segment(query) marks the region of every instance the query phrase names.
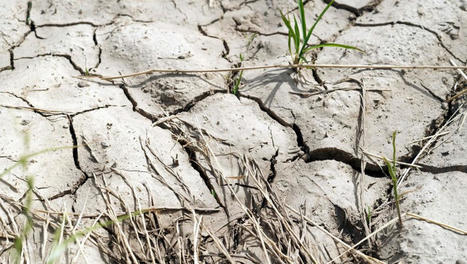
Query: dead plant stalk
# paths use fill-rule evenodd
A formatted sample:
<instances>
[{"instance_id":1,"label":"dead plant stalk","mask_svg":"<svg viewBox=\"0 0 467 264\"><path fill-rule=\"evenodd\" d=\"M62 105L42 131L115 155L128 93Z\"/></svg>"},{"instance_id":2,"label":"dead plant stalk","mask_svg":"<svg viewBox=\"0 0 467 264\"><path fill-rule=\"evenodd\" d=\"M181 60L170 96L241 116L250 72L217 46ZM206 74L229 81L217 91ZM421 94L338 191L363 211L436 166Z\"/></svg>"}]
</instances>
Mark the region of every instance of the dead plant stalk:
<instances>
[{"instance_id":1,"label":"dead plant stalk","mask_svg":"<svg viewBox=\"0 0 467 264\"><path fill-rule=\"evenodd\" d=\"M282 64L278 65L270 65L254 66L218 69L154 69L123 75L114 76L90 75L78 76L78 78L97 78L109 81L114 79L134 77L154 73L177 73L181 74L194 73L227 72L238 71L255 70L279 68L287 69L288 68L307 68L311 69L322 68L347 69L373 69L377 70L379 69L383 70L392 69L419 70L427 69L432 70L466 70L467 66L420 65L387 65L383 64L367 65L363 65L359 64L351 65L325 64Z\"/></svg>"}]
</instances>

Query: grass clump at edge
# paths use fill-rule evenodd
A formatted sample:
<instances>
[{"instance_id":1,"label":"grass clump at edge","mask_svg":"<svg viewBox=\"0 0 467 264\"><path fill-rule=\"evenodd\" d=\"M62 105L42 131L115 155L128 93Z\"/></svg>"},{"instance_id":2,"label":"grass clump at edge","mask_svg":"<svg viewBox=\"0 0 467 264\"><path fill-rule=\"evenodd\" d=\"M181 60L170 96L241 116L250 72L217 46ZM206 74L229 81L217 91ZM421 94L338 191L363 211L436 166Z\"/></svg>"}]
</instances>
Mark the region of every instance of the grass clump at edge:
<instances>
[{"instance_id":1,"label":"grass clump at edge","mask_svg":"<svg viewBox=\"0 0 467 264\"><path fill-rule=\"evenodd\" d=\"M364 51L356 47L348 45L335 43L324 43L313 45L311 45L308 43L315 28L318 23L322 18L334 1L335 0L330 1L320 14L313 24L311 28L308 29L307 26L304 8L303 0L298 0L299 18L301 28L300 30L299 24L295 16L293 16L293 27L290 19L287 17L280 11L282 19L288 30L288 48L294 65L297 65L303 62L307 62L305 55L313 49L324 47L338 47L348 49L353 49L364 53ZM293 51L292 48L292 43L293 45Z\"/></svg>"},{"instance_id":2,"label":"grass clump at edge","mask_svg":"<svg viewBox=\"0 0 467 264\"><path fill-rule=\"evenodd\" d=\"M392 135L392 142L393 152L392 163L389 161L384 157L383 158L386 165L388 169L389 174L390 174L393 186L393 192L395 200L396 208L399 220L399 227L402 228L402 220L400 208L400 198L397 189L397 183L398 181L396 163L396 136L397 132L395 130Z\"/></svg>"}]
</instances>

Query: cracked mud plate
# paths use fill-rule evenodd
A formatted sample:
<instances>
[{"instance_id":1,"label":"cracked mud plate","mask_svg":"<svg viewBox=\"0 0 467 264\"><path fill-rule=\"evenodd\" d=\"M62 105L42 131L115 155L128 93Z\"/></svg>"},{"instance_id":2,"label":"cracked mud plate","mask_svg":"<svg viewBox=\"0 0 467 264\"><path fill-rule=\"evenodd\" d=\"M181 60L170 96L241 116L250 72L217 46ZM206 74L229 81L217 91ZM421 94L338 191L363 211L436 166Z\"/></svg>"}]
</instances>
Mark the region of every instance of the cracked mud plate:
<instances>
[{"instance_id":1,"label":"cracked mud plate","mask_svg":"<svg viewBox=\"0 0 467 264\"><path fill-rule=\"evenodd\" d=\"M290 60L287 42L288 33L279 12L298 15L296 1L177 1L15 1L0 2L0 205L0 263L44 263L248 263L352 263L463 263L467 262L466 153L467 140L465 74L457 70L303 69L278 68L239 72L230 69L243 66L287 65ZM333 48L316 49L306 57L310 63L333 64L464 65L467 59L466 38L467 17L465 1L433 1L357 0L334 2L312 33L310 43L336 42L359 47L366 53ZM391 135L396 129L400 204L404 218L401 230L397 222L392 182L381 157L392 157ZM305 1L305 15L310 26L330 0ZM190 70L225 69L207 72L153 72L109 79L99 77L129 74L153 69Z\"/></svg>"}]
</instances>

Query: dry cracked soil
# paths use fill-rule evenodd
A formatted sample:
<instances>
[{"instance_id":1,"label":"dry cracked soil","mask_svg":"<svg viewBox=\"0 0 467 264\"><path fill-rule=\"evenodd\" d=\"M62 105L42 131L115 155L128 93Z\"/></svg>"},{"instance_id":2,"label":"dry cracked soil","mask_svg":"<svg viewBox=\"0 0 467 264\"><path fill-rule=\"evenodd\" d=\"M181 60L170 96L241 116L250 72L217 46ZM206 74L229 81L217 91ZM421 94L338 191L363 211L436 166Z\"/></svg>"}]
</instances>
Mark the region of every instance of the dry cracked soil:
<instances>
[{"instance_id":1,"label":"dry cracked soil","mask_svg":"<svg viewBox=\"0 0 467 264\"><path fill-rule=\"evenodd\" d=\"M280 11L298 15L297 2L290 0L97 0L36 0L0 0L0 263L210 263L467 263L467 135L465 95L466 77L461 70L324 68L300 69L284 68L191 73L163 72L113 79L98 78L157 69L228 69L241 66L286 65L291 61L287 45L287 29L282 23ZM307 55L310 64L465 65L467 58L467 2L463 0L341 0L334 2L315 29L310 43L334 42L357 46L366 53L336 48L317 49ZM392 132L397 130L396 147L398 186L402 225L398 221L393 183L381 157L393 157ZM308 24L315 20L330 0L304 0ZM240 80L238 94L232 94L236 80Z\"/></svg>"}]
</instances>

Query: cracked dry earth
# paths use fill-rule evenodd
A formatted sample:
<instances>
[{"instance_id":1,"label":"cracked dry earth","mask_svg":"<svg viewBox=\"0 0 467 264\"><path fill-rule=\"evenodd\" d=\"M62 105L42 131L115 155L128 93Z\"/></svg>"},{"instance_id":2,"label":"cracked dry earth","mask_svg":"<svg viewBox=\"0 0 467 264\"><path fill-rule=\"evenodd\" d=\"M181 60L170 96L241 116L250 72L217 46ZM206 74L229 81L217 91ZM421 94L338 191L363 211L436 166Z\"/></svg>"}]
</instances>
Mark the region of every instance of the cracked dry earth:
<instances>
[{"instance_id":1,"label":"cracked dry earth","mask_svg":"<svg viewBox=\"0 0 467 264\"><path fill-rule=\"evenodd\" d=\"M107 81L96 78L76 78L87 73L111 76L152 69L205 69L288 63L287 32L281 21L279 10L297 12L295 2L283 0L245 1L72 1L38 0L28 9L28 1L0 1L0 171L19 163L22 155L59 147L29 158L25 169L17 168L0 178L0 263L14 262L14 239L22 234L28 215L32 217L33 228L24 238L21 259L27 263L43 263L51 255L57 229L64 239L75 237L62 253L59 263L309 263L367 263L467 263L467 235L444 227L405 216L401 230L396 224L385 226L396 214L391 180L378 156L392 157L391 134L397 129L397 158L416 167L401 165L398 173L405 176L399 186L402 212L416 214L463 230L467 230L467 134L465 97L447 101L452 96L465 88L466 81L458 71L330 69L303 70L300 77L291 69L244 71L238 96L228 92L239 72L188 74L157 74ZM317 26L311 42L334 42L357 46L367 53L329 48L314 51L310 60L315 63L423 65L466 65L467 2L463 0L437 1L353 0L335 2ZM314 20L329 0L304 1L308 21ZM24 210L28 195L27 175L34 178L32 205ZM110 219L114 221L83 236L73 235L99 222L104 223ZM341 256L347 249L381 227L377 234ZM115 221L115 217L132 214L130 219Z\"/></svg>"}]
</instances>

